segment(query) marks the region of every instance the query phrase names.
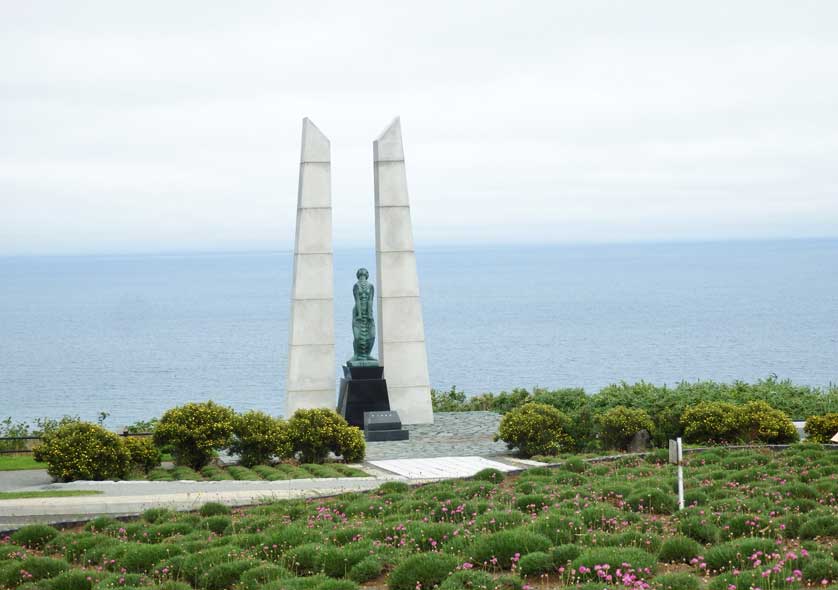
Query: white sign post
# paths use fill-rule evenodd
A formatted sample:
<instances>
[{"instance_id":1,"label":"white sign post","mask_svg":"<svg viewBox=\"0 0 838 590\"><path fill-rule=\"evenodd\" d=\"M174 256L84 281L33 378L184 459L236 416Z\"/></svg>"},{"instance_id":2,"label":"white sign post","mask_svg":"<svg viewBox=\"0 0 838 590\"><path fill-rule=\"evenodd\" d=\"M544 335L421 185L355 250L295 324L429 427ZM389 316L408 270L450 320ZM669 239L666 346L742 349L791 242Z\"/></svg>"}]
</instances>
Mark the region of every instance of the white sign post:
<instances>
[{"instance_id":1,"label":"white sign post","mask_svg":"<svg viewBox=\"0 0 838 590\"><path fill-rule=\"evenodd\" d=\"M669 462L678 466L678 486L679 510L683 510L685 506L684 491L683 468L683 451L681 438L680 437L675 440L669 440Z\"/></svg>"},{"instance_id":2,"label":"white sign post","mask_svg":"<svg viewBox=\"0 0 838 590\"><path fill-rule=\"evenodd\" d=\"M832 442L838 443L838 433L836 433L831 439Z\"/></svg>"}]
</instances>

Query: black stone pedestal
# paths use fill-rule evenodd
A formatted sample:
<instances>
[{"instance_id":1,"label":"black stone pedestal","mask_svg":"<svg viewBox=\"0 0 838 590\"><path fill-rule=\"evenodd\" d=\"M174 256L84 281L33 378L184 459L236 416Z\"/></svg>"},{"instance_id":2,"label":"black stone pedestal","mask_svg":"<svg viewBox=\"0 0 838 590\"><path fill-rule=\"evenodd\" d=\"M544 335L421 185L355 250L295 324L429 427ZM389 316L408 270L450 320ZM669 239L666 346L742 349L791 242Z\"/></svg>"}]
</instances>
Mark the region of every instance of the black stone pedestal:
<instances>
[{"instance_id":1,"label":"black stone pedestal","mask_svg":"<svg viewBox=\"0 0 838 590\"><path fill-rule=\"evenodd\" d=\"M386 380L382 378L383 374L383 367L377 366L343 366L344 377L341 379L338 404L338 412L343 415L349 424L364 429L364 412L384 412L390 409Z\"/></svg>"},{"instance_id":2,"label":"black stone pedestal","mask_svg":"<svg viewBox=\"0 0 838 590\"><path fill-rule=\"evenodd\" d=\"M398 412L392 410L384 412L364 412L364 422L365 440L369 442L394 441L409 440L409 430L402 430L402 424Z\"/></svg>"}]
</instances>

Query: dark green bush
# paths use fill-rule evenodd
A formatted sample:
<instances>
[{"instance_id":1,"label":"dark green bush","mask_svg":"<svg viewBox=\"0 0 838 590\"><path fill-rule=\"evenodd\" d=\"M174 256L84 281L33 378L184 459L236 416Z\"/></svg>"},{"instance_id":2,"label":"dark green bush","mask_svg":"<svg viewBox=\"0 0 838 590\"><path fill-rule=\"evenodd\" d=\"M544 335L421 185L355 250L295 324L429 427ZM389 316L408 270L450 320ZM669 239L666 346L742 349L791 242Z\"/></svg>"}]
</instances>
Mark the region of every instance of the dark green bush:
<instances>
[{"instance_id":1,"label":"dark green bush","mask_svg":"<svg viewBox=\"0 0 838 590\"><path fill-rule=\"evenodd\" d=\"M208 590L222 590L233 587L238 583L240 578L244 572L255 567L259 563L248 560L233 560L213 566L199 577L199 587Z\"/></svg>"},{"instance_id":2,"label":"dark green bush","mask_svg":"<svg viewBox=\"0 0 838 590\"><path fill-rule=\"evenodd\" d=\"M491 575L482 571L474 569L457 571L446 578L439 587L439 590L495 590L499 585Z\"/></svg>"},{"instance_id":3,"label":"dark green bush","mask_svg":"<svg viewBox=\"0 0 838 590\"><path fill-rule=\"evenodd\" d=\"M120 561L120 565L127 571L133 573L150 573L156 563L162 560L183 553L179 546L174 545L152 544L131 544L126 548L125 552Z\"/></svg>"},{"instance_id":4,"label":"dark green bush","mask_svg":"<svg viewBox=\"0 0 838 590\"><path fill-rule=\"evenodd\" d=\"M799 435L793 423L786 414L763 401L750 401L737 410L737 415L741 436L747 442L758 442L772 444L779 444L795 442L799 439Z\"/></svg>"},{"instance_id":5,"label":"dark green bush","mask_svg":"<svg viewBox=\"0 0 838 590\"><path fill-rule=\"evenodd\" d=\"M162 457L160 450L154 444L150 438L124 437L122 440L129 454L131 468L143 473L147 473L160 465Z\"/></svg>"},{"instance_id":6,"label":"dark green bush","mask_svg":"<svg viewBox=\"0 0 838 590\"><path fill-rule=\"evenodd\" d=\"M487 482L497 483L501 481L505 478L505 474L501 471L497 469L491 468L484 468L476 473L472 478L479 481L489 481Z\"/></svg>"},{"instance_id":7,"label":"dark green bush","mask_svg":"<svg viewBox=\"0 0 838 590\"><path fill-rule=\"evenodd\" d=\"M653 489L641 490L630 495L626 500L633 510L651 512L657 514L672 514L677 510L678 506L677 499L671 494L659 489L655 488Z\"/></svg>"},{"instance_id":8,"label":"dark green bush","mask_svg":"<svg viewBox=\"0 0 838 590\"><path fill-rule=\"evenodd\" d=\"M737 406L729 403L707 401L687 407L681 416L680 422L683 429L684 441L692 443L711 443L734 442L739 438L739 423L737 419Z\"/></svg>"},{"instance_id":9,"label":"dark green bush","mask_svg":"<svg viewBox=\"0 0 838 590\"><path fill-rule=\"evenodd\" d=\"M692 573L684 572L677 572L658 575L652 582L654 590L698 590L702 587L699 578Z\"/></svg>"},{"instance_id":10,"label":"dark green bush","mask_svg":"<svg viewBox=\"0 0 838 590\"><path fill-rule=\"evenodd\" d=\"M209 502L204 504L203 504L199 510L200 516L206 517L220 515L231 515L231 509L226 505L216 502Z\"/></svg>"},{"instance_id":11,"label":"dark green bush","mask_svg":"<svg viewBox=\"0 0 838 590\"><path fill-rule=\"evenodd\" d=\"M173 408L164 413L154 432L154 443L160 446L171 445L176 463L198 470L208 464L216 451L228 446L232 432L235 415L232 409L209 402L189 403L182 406Z\"/></svg>"},{"instance_id":12,"label":"dark green bush","mask_svg":"<svg viewBox=\"0 0 838 590\"><path fill-rule=\"evenodd\" d=\"M318 543L307 543L290 549L286 552L287 562L284 564L298 575L305 576L310 576L321 572L323 565L324 549L322 545Z\"/></svg>"},{"instance_id":13,"label":"dark green bush","mask_svg":"<svg viewBox=\"0 0 838 590\"><path fill-rule=\"evenodd\" d=\"M814 558L803 566L802 571L804 580L818 584L822 584L823 579L832 582L838 582L838 562L830 558Z\"/></svg>"},{"instance_id":14,"label":"dark green bush","mask_svg":"<svg viewBox=\"0 0 838 590\"><path fill-rule=\"evenodd\" d=\"M688 537L682 536L674 536L665 540L662 545L658 557L659 561L667 563L678 562L688 563L692 558L702 554L703 547L696 541Z\"/></svg>"},{"instance_id":15,"label":"dark green bush","mask_svg":"<svg viewBox=\"0 0 838 590\"><path fill-rule=\"evenodd\" d=\"M553 571L555 563L552 555L545 552L533 552L522 556L518 563L517 570L520 574L526 576L537 575L544 573Z\"/></svg>"},{"instance_id":16,"label":"dark green bush","mask_svg":"<svg viewBox=\"0 0 838 590\"><path fill-rule=\"evenodd\" d=\"M473 559L477 564L494 564L495 559L498 566L504 569L510 569L515 554L522 556L532 552L542 552L547 551L551 544L550 540L544 536L525 529L508 529L489 535L485 535L477 538L472 549Z\"/></svg>"},{"instance_id":17,"label":"dark green bush","mask_svg":"<svg viewBox=\"0 0 838 590\"><path fill-rule=\"evenodd\" d=\"M45 557L28 556L24 559L0 566L0 587L14 588L25 582L36 582L54 577L70 569L70 565L64 560Z\"/></svg>"},{"instance_id":18,"label":"dark green bush","mask_svg":"<svg viewBox=\"0 0 838 590\"><path fill-rule=\"evenodd\" d=\"M833 515L821 516L805 520L801 525L799 531L799 535L801 539L812 539L822 537L838 537L838 519Z\"/></svg>"},{"instance_id":19,"label":"dark green bush","mask_svg":"<svg viewBox=\"0 0 838 590\"><path fill-rule=\"evenodd\" d=\"M353 565L348 574L347 577L355 582L360 584L376 578L382 574L385 565L382 559L378 556L370 555Z\"/></svg>"},{"instance_id":20,"label":"dark green bush","mask_svg":"<svg viewBox=\"0 0 838 590\"><path fill-rule=\"evenodd\" d=\"M694 516L681 520L678 525L678 529L682 534L695 540L703 544L710 544L717 543L721 537L721 529L708 521L704 517Z\"/></svg>"},{"instance_id":21,"label":"dark green bush","mask_svg":"<svg viewBox=\"0 0 838 590\"><path fill-rule=\"evenodd\" d=\"M239 584L241 590L258 590L262 585L272 581L291 577L293 574L285 568L274 564L263 564L246 570L241 574Z\"/></svg>"},{"instance_id":22,"label":"dark green bush","mask_svg":"<svg viewBox=\"0 0 838 590\"><path fill-rule=\"evenodd\" d=\"M96 424L84 422L75 422L66 424L43 436L42 441L33 451L34 458L47 464L47 471L53 477L62 481L87 480L101 480L123 478L127 475L130 465L130 455L121 437Z\"/></svg>"},{"instance_id":23,"label":"dark green bush","mask_svg":"<svg viewBox=\"0 0 838 590\"><path fill-rule=\"evenodd\" d=\"M404 482L396 481L389 481L382 484L378 487L378 492L383 495L388 494L402 494L410 490L410 486Z\"/></svg>"},{"instance_id":24,"label":"dark green bush","mask_svg":"<svg viewBox=\"0 0 838 590\"><path fill-rule=\"evenodd\" d=\"M49 580L49 590L92 590L95 586L101 577L100 573L86 570L68 570L54 577Z\"/></svg>"},{"instance_id":25,"label":"dark green bush","mask_svg":"<svg viewBox=\"0 0 838 590\"><path fill-rule=\"evenodd\" d=\"M610 547L606 548L593 548L583 551L572 563L572 568L578 571L581 566L588 568L592 571L586 577L594 576L594 565L608 565L612 572L621 569L625 570L623 564L627 564L635 570L643 570L648 569L653 572L656 566L656 561L655 557L640 549L634 548L623 548Z\"/></svg>"},{"instance_id":26,"label":"dark green bush","mask_svg":"<svg viewBox=\"0 0 838 590\"><path fill-rule=\"evenodd\" d=\"M603 443L607 448L626 449L634 436L642 430L647 430L650 434L654 432L654 424L648 413L644 409L626 407L621 405L612 408L597 417Z\"/></svg>"},{"instance_id":27,"label":"dark green bush","mask_svg":"<svg viewBox=\"0 0 838 590\"><path fill-rule=\"evenodd\" d=\"M563 566L571 562L578 557L582 552L582 548L574 544L563 544L553 548L551 552L551 555L556 566Z\"/></svg>"},{"instance_id":28,"label":"dark green bush","mask_svg":"<svg viewBox=\"0 0 838 590\"><path fill-rule=\"evenodd\" d=\"M233 421L233 438L230 447L230 451L238 455L242 465L248 467L266 463L274 456L281 458L291 457L293 451L288 435L287 424L282 420L260 411L251 410L235 417Z\"/></svg>"},{"instance_id":29,"label":"dark green bush","mask_svg":"<svg viewBox=\"0 0 838 590\"><path fill-rule=\"evenodd\" d=\"M361 461L365 454L365 445L363 434L358 428L350 426L343 417L333 410L321 409L303 409L297 411L288 422L288 437L292 445L293 452L298 455L301 463L323 463L331 452L342 457L347 462Z\"/></svg>"},{"instance_id":30,"label":"dark green bush","mask_svg":"<svg viewBox=\"0 0 838 590\"><path fill-rule=\"evenodd\" d=\"M232 524L232 520L229 516L221 515L216 515L205 518L201 523L201 527L219 535L223 534L226 529Z\"/></svg>"},{"instance_id":31,"label":"dark green bush","mask_svg":"<svg viewBox=\"0 0 838 590\"><path fill-rule=\"evenodd\" d=\"M31 549L41 549L58 535L59 531L53 527L45 524L31 524L22 527L13 533L10 538L13 543Z\"/></svg>"},{"instance_id":32,"label":"dark green bush","mask_svg":"<svg viewBox=\"0 0 838 590\"><path fill-rule=\"evenodd\" d=\"M537 454L546 455L554 455L573 447L574 441L567 432L570 422L567 416L553 407L545 404L528 403L505 414L501 421L496 439L504 441L509 449L517 448L520 455L526 458Z\"/></svg>"},{"instance_id":33,"label":"dark green bush","mask_svg":"<svg viewBox=\"0 0 838 590\"><path fill-rule=\"evenodd\" d=\"M440 584L460 563L456 557L439 553L420 553L407 558L397 565L388 578L388 586L390 590L416 590L418 584L424 589L430 589Z\"/></svg>"}]
</instances>

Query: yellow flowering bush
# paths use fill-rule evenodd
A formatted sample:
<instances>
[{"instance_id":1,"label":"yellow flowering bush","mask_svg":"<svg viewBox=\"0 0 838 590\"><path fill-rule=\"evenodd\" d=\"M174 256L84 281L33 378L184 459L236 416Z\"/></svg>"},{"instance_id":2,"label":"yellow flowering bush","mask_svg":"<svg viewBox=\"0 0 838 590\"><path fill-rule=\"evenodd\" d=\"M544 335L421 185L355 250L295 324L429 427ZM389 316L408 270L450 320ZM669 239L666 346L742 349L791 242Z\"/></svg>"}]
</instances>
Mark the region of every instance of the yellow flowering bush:
<instances>
[{"instance_id":1,"label":"yellow flowering bush","mask_svg":"<svg viewBox=\"0 0 838 590\"><path fill-rule=\"evenodd\" d=\"M527 457L538 454L543 455L554 455L572 448L574 443L573 438L567 433L570 423L569 417L554 407L546 404L536 403L526 403L503 416L495 439L504 441L510 449L517 448L522 456Z\"/></svg>"},{"instance_id":2,"label":"yellow flowering bush","mask_svg":"<svg viewBox=\"0 0 838 590\"><path fill-rule=\"evenodd\" d=\"M713 443L736 442L739 437L739 424L737 418L737 406L731 403L719 402L703 402L687 408L681 416L681 425L683 429L683 436L685 441L691 443Z\"/></svg>"},{"instance_id":3,"label":"yellow flowering bush","mask_svg":"<svg viewBox=\"0 0 838 590\"><path fill-rule=\"evenodd\" d=\"M302 463L323 463L330 452L342 456L348 463L362 460L365 455L365 441L359 428L350 426L343 417L333 410L323 409L302 409L295 412L288 422L288 434L294 454L299 454L299 458Z\"/></svg>"},{"instance_id":4,"label":"yellow flowering bush","mask_svg":"<svg viewBox=\"0 0 838 590\"><path fill-rule=\"evenodd\" d=\"M266 463L274 456L282 458L291 456L292 450L288 434L288 428L286 422L260 411L249 411L235 417L233 423L233 438L229 451L239 455L241 465L248 467Z\"/></svg>"},{"instance_id":5,"label":"yellow flowering bush","mask_svg":"<svg viewBox=\"0 0 838 590\"><path fill-rule=\"evenodd\" d=\"M758 442L772 444L779 444L795 442L799 439L798 432L786 413L774 408L764 401L751 401L739 407L737 414L742 439L747 442Z\"/></svg>"},{"instance_id":6,"label":"yellow flowering bush","mask_svg":"<svg viewBox=\"0 0 838 590\"><path fill-rule=\"evenodd\" d=\"M832 438L838 433L838 412L834 412L819 416L809 416L806 420L804 429L810 441L818 443L830 443Z\"/></svg>"},{"instance_id":7,"label":"yellow flowering bush","mask_svg":"<svg viewBox=\"0 0 838 590\"><path fill-rule=\"evenodd\" d=\"M704 402L687 408L681 418L684 439L688 442L730 443L735 442L776 444L794 442L799 438L797 431L787 414L762 401L752 401L742 405L719 402Z\"/></svg>"},{"instance_id":8,"label":"yellow flowering bush","mask_svg":"<svg viewBox=\"0 0 838 590\"><path fill-rule=\"evenodd\" d=\"M168 410L161 418L154 432L154 441L157 446L171 445L176 463L188 466L196 470L208 465L214 452L227 446L230 442L235 414L232 409L208 401L201 403L190 403Z\"/></svg>"},{"instance_id":9,"label":"yellow flowering bush","mask_svg":"<svg viewBox=\"0 0 838 590\"><path fill-rule=\"evenodd\" d=\"M632 408L620 405L612 408L597 417L603 442L606 448L626 449L634 436L645 428L651 435L654 431L654 424L650 416L644 409Z\"/></svg>"},{"instance_id":10,"label":"yellow flowering bush","mask_svg":"<svg viewBox=\"0 0 838 590\"><path fill-rule=\"evenodd\" d=\"M122 439L125 446L129 453L132 468L142 472L147 473L160 465L162 456L160 451L154 444L151 438L127 437Z\"/></svg>"},{"instance_id":11,"label":"yellow flowering bush","mask_svg":"<svg viewBox=\"0 0 838 590\"><path fill-rule=\"evenodd\" d=\"M61 481L119 479L125 477L129 471L131 457L121 437L98 425L86 422L75 422L66 424L44 435L41 442L33 451L35 460L47 463L48 467L47 471L53 477Z\"/></svg>"}]
</instances>

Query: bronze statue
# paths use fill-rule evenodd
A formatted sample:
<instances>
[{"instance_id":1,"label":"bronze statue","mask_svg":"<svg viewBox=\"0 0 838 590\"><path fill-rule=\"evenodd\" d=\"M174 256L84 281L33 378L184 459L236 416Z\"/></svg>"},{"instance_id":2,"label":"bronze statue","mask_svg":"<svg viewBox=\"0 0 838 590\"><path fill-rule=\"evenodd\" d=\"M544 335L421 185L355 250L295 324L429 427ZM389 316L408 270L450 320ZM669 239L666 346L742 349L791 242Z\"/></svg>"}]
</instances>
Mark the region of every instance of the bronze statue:
<instances>
[{"instance_id":1,"label":"bronze statue","mask_svg":"<svg viewBox=\"0 0 838 590\"><path fill-rule=\"evenodd\" d=\"M357 281L353 288L353 292L355 303L353 310L352 328L353 332L353 357L347 362L347 366L379 366L378 360L370 356L375 340L375 324L373 315L374 295L374 286L368 282L369 272L364 268L360 268L356 273Z\"/></svg>"}]
</instances>

